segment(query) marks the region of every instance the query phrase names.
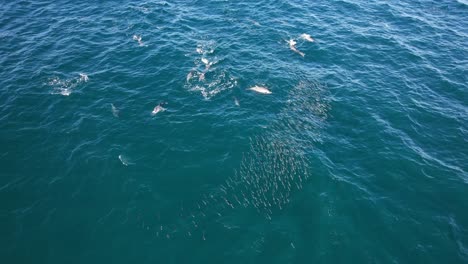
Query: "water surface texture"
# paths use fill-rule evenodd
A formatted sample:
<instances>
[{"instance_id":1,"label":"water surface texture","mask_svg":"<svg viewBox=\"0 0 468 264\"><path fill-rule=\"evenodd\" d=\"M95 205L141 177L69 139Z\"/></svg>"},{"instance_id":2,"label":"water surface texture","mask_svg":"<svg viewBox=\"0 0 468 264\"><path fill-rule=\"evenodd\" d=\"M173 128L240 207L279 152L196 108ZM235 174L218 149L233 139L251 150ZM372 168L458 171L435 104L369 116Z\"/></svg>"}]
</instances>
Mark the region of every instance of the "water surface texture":
<instances>
[{"instance_id":1,"label":"water surface texture","mask_svg":"<svg viewBox=\"0 0 468 264\"><path fill-rule=\"evenodd\" d=\"M0 263L468 263L468 2L460 0L417 0L217 1L186 0L150 1L37 1L0 0ZM272 94L264 94L248 89L255 86L266 87ZM315 42L299 37L309 33Z\"/></svg>"}]
</instances>

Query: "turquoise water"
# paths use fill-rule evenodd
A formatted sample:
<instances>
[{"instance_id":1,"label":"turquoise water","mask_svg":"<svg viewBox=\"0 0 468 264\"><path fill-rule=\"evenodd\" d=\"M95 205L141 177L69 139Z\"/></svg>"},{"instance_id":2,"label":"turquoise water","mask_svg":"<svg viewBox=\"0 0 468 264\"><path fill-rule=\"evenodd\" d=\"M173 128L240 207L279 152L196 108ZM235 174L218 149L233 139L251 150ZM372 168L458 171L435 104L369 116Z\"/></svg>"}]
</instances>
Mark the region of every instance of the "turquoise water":
<instances>
[{"instance_id":1,"label":"turquoise water","mask_svg":"<svg viewBox=\"0 0 468 264\"><path fill-rule=\"evenodd\" d=\"M468 2L459 0L347 1L171 1L13 1L0 1L0 258L2 263L468 263ZM256 85L267 87L272 94L262 94L248 89ZM313 43L299 37L302 33L311 34ZM293 38L297 43L294 52L287 42Z\"/></svg>"}]
</instances>

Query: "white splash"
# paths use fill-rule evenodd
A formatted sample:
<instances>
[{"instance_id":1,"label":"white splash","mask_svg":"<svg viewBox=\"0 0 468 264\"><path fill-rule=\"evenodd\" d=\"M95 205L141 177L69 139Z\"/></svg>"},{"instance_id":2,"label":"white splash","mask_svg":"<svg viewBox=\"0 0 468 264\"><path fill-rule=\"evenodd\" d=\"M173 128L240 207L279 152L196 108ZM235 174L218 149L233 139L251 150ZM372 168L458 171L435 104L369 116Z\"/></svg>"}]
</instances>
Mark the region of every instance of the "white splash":
<instances>
[{"instance_id":1,"label":"white splash","mask_svg":"<svg viewBox=\"0 0 468 264\"><path fill-rule=\"evenodd\" d=\"M214 67L219 61L216 56L211 56L216 47L216 42L212 41L203 41L197 45L196 50L199 55L194 60L194 66L187 75L185 87L191 91L199 91L203 97L207 100L224 90L232 88L238 84L235 78L229 76L227 72L223 71L221 67Z\"/></svg>"},{"instance_id":2,"label":"white splash","mask_svg":"<svg viewBox=\"0 0 468 264\"><path fill-rule=\"evenodd\" d=\"M235 78L231 77L225 72L214 72L208 80L205 80L205 73L199 73L198 78L199 82L190 83L185 86L191 91L199 91L204 98L204 99L208 100L210 99L224 90L231 89L237 85L237 81Z\"/></svg>"},{"instance_id":3,"label":"white splash","mask_svg":"<svg viewBox=\"0 0 468 264\"><path fill-rule=\"evenodd\" d=\"M87 75L83 73L79 73L79 77L78 77L62 80L58 77L51 78L47 83L47 85L52 87L53 89L52 94L59 94L65 96L70 96L74 89L75 88L82 83L87 82L89 79L88 75Z\"/></svg>"},{"instance_id":4,"label":"white splash","mask_svg":"<svg viewBox=\"0 0 468 264\"><path fill-rule=\"evenodd\" d=\"M293 46L294 46L298 43L293 39L291 39L288 41L287 42L291 48L292 45Z\"/></svg>"},{"instance_id":5,"label":"white splash","mask_svg":"<svg viewBox=\"0 0 468 264\"><path fill-rule=\"evenodd\" d=\"M288 41L286 42L288 43L291 50L297 53L303 57L306 55L302 52L298 50L297 50L296 46L297 42L293 39L291 39Z\"/></svg>"},{"instance_id":6,"label":"white splash","mask_svg":"<svg viewBox=\"0 0 468 264\"><path fill-rule=\"evenodd\" d=\"M195 51L199 54L212 54L214 51L216 47L216 42L214 41L204 41L197 45L197 46Z\"/></svg>"},{"instance_id":7,"label":"white splash","mask_svg":"<svg viewBox=\"0 0 468 264\"><path fill-rule=\"evenodd\" d=\"M89 79L88 75L83 73L79 73L80 79L80 81L86 82L90 80Z\"/></svg>"},{"instance_id":8,"label":"white splash","mask_svg":"<svg viewBox=\"0 0 468 264\"><path fill-rule=\"evenodd\" d=\"M69 96L71 94L71 90L66 88L62 88L58 89L61 91L59 93L64 96Z\"/></svg>"},{"instance_id":9,"label":"white splash","mask_svg":"<svg viewBox=\"0 0 468 264\"><path fill-rule=\"evenodd\" d=\"M144 46L144 43L142 41L142 37L139 35L133 35L133 40L137 41L139 45L140 46Z\"/></svg>"}]
</instances>

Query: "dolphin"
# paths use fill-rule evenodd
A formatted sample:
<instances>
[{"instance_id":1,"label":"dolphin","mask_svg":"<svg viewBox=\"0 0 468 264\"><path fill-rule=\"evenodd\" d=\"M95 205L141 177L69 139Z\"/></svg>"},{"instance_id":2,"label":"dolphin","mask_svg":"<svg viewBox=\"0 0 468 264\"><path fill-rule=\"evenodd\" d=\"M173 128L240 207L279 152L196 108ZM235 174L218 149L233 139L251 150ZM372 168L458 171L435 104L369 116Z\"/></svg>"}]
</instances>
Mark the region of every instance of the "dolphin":
<instances>
[{"instance_id":1,"label":"dolphin","mask_svg":"<svg viewBox=\"0 0 468 264\"><path fill-rule=\"evenodd\" d=\"M209 69L213 64L213 62L211 62L207 59L205 58L201 58L201 60L205 65L205 71L209 70Z\"/></svg>"},{"instance_id":2,"label":"dolphin","mask_svg":"<svg viewBox=\"0 0 468 264\"><path fill-rule=\"evenodd\" d=\"M119 110L111 103L112 112L114 116L115 117L117 117L118 119L119 115Z\"/></svg>"},{"instance_id":3,"label":"dolphin","mask_svg":"<svg viewBox=\"0 0 468 264\"><path fill-rule=\"evenodd\" d=\"M199 76L199 81L205 80L205 72L202 72Z\"/></svg>"},{"instance_id":4,"label":"dolphin","mask_svg":"<svg viewBox=\"0 0 468 264\"><path fill-rule=\"evenodd\" d=\"M272 93L268 88L260 86L254 85L256 86L254 86L248 89L254 91L258 93L265 94L270 94Z\"/></svg>"},{"instance_id":5,"label":"dolphin","mask_svg":"<svg viewBox=\"0 0 468 264\"><path fill-rule=\"evenodd\" d=\"M297 50L296 46L297 42L293 39L291 39L288 41L286 42L288 43L291 50L297 53L303 57L306 55L302 52L298 50Z\"/></svg>"},{"instance_id":6,"label":"dolphin","mask_svg":"<svg viewBox=\"0 0 468 264\"><path fill-rule=\"evenodd\" d=\"M187 76L186 79L187 82L191 80L193 76L193 71L190 71Z\"/></svg>"},{"instance_id":7,"label":"dolphin","mask_svg":"<svg viewBox=\"0 0 468 264\"><path fill-rule=\"evenodd\" d=\"M304 33L300 35L300 39L301 38L309 42L314 42L314 40L311 36L311 35Z\"/></svg>"},{"instance_id":8,"label":"dolphin","mask_svg":"<svg viewBox=\"0 0 468 264\"><path fill-rule=\"evenodd\" d=\"M153 116L159 113L160 112L162 112L166 110L166 109L162 107L162 103L158 104L160 105L155 106L152 112L151 113L152 117Z\"/></svg>"},{"instance_id":9,"label":"dolphin","mask_svg":"<svg viewBox=\"0 0 468 264\"><path fill-rule=\"evenodd\" d=\"M209 64L209 63L208 59L204 58L201 58L201 60L205 65Z\"/></svg>"}]
</instances>

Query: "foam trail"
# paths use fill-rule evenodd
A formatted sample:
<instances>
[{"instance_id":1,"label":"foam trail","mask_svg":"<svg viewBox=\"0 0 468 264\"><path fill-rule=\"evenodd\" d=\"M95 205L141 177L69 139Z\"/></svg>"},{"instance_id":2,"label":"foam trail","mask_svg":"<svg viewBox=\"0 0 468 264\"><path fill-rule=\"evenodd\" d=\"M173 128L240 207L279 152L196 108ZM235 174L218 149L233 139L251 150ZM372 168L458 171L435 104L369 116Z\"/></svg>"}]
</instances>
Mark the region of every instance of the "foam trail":
<instances>
[{"instance_id":1,"label":"foam trail","mask_svg":"<svg viewBox=\"0 0 468 264\"><path fill-rule=\"evenodd\" d=\"M122 154L121 153L118 157L122 164L126 166L133 165L136 163L131 162L127 157Z\"/></svg>"}]
</instances>

